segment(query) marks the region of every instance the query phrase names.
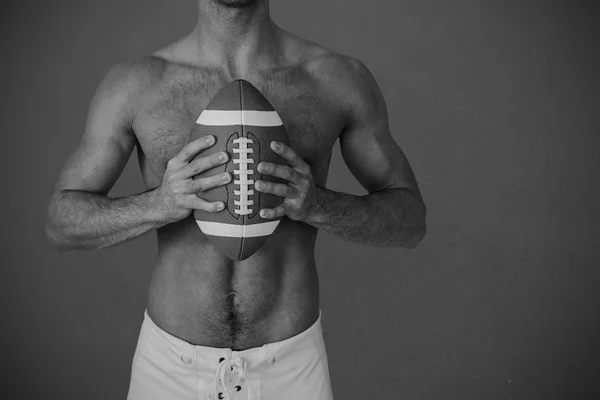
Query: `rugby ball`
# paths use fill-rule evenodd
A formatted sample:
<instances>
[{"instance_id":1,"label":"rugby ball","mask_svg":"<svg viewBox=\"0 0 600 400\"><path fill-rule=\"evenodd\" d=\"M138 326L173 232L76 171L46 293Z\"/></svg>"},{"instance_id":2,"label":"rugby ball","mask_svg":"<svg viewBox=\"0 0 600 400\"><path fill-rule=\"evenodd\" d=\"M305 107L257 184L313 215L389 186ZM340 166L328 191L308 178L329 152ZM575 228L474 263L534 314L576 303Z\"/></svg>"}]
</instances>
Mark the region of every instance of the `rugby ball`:
<instances>
[{"instance_id":1,"label":"rugby ball","mask_svg":"<svg viewBox=\"0 0 600 400\"><path fill-rule=\"evenodd\" d=\"M208 212L194 209L194 218L199 228L214 245L227 257L233 260L244 260L256 252L268 239L275 230L281 219L263 219L258 212L265 208L274 208L284 201L282 197L257 191L253 184L258 180L287 183L280 179L258 173L257 166L262 161L287 165L286 159L271 150L270 143L274 140L289 145L288 137L281 118L269 102L256 87L246 80L237 79L225 85L212 99L197 119L190 136L190 141L212 134L216 140L214 145L200 153L197 157L203 157L225 150L229 155L229 162L196 175L196 179L226 172L232 175L230 183L199 193L198 196L210 202L222 201L226 207L220 212Z\"/></svg>"}]
</instances>

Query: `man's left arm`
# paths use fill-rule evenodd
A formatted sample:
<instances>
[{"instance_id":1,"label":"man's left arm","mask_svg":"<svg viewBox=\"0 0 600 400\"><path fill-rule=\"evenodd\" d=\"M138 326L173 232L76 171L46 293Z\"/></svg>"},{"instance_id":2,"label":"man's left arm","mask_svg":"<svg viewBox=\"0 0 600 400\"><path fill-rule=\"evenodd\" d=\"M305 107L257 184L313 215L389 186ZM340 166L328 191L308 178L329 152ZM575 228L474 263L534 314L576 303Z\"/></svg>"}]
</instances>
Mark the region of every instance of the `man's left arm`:
<instances>
[{"instance_id":1,"label":"man's left arm","mask_svg":"<svg viewBox=\"0 0 600 400\"><path fill-rule=\"evenodd\" d=\"M344 102L346 113L346 125L340 136L340 144L343 158L351 173L369 193L361 196L342 193L316 186L312 178L310 167L291 148L280 143L273 142L271 148L288 161L289 166L266 163L259 164L257 171L287 180L288 185L259 181L255 185L257 190L282 196L286 199L281 205L273 209L260 210L262 218L272 218L286 214L290 219L301 221L350 241L373 246L399 246L411 249L419 244L426 232L426 209L412 169L405 155L390 134L386 105L380 89L368 69L358 60L350 59L350 67L347 76L351 78L350 85L345 85Z\"/></svg>"}]
</instances>

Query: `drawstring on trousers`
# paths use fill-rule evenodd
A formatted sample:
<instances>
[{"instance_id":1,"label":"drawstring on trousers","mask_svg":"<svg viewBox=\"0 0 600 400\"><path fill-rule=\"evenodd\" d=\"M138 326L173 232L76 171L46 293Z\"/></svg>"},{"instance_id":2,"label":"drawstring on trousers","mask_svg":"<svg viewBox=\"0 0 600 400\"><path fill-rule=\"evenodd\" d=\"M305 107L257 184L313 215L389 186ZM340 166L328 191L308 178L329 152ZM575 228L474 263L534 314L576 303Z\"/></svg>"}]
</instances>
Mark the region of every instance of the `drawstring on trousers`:
<instances>
[{"instance_id":1,"label":"drawstring on trousers","mask_svg":"<svg viewBox=\"0 0 600 400\"><path fill-rule=\"evenodd\" d=\"M226 380L226 376L229 371L231 377L235 374L236 378L235 383L236 387L246 380L247 364L245 359L237 355L236 357L228 359L222 359L215 375L213 382L206 398L210 400L211 393L215 396L214 399L219 399L217 393L219 383L227 396L226 400L233 400L232 396L229 390L228 383ZM248 384L248 397L250 400L250 387Z\"/></svg>"}]
</instances>

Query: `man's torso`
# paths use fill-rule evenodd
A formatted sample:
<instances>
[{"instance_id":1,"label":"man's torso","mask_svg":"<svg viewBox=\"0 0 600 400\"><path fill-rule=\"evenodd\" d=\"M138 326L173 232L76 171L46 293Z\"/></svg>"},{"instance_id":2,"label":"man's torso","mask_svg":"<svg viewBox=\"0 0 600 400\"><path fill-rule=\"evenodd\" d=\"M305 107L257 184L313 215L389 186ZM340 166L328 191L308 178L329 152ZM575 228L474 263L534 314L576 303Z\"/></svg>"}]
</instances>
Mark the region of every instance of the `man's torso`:
<instances>
[{"instance_id":1,"label":"man's torso","mask_svg":"<svg viewBox=\"0 0 600 400\"><path fill-rule=\"evenodd\" d=\"M277 229L261 249L247 260L235 262L222 256L199 229L192 216L158 229L158 256L149 291L148 313L161 328L193 344L242 350L287 338L307 329L317 319L319 307L319 288L314 256L316 229L301 222L296 222L284 217ZM181 62L176 50L160 52L142 62L144 68L151 71L152 78L136 101L136 114L132 124L138 143L138 157L143 179L149 189L161 185L167 162L189 141L191 130L198 116L218 90L233 79L246 79L259 89L274 107L283 121L292 147L311 167L315 184L324 186L333 146L344 126L343 113L328 85L331 72L331 57L327 51L287 34L286 39L294 50L268 68L257 70L250 68L241 75L233 75L222 67L203 65L201 60L193 64Z\"/></svg>"}]
</instances>

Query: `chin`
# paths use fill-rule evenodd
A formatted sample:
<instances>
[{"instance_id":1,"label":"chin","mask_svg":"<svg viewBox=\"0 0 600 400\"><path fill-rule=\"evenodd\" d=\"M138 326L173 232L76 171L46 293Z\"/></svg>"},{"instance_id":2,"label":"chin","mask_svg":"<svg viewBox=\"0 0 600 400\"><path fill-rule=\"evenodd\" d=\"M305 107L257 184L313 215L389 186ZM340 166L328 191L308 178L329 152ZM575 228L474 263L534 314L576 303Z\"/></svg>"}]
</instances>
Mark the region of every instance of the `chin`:
<instances>
[{"instance_id":1,"label":"chin","mask_svg":"<svg viewBox=\"0 0 600 400\"><path fill-rule=\"evenodd\" d=\"M248 6L253 4L256 3L256 0L212 0L216 3L223 6L227 7L236 8L240 8Z\"/></svg>"}]
</instances>

